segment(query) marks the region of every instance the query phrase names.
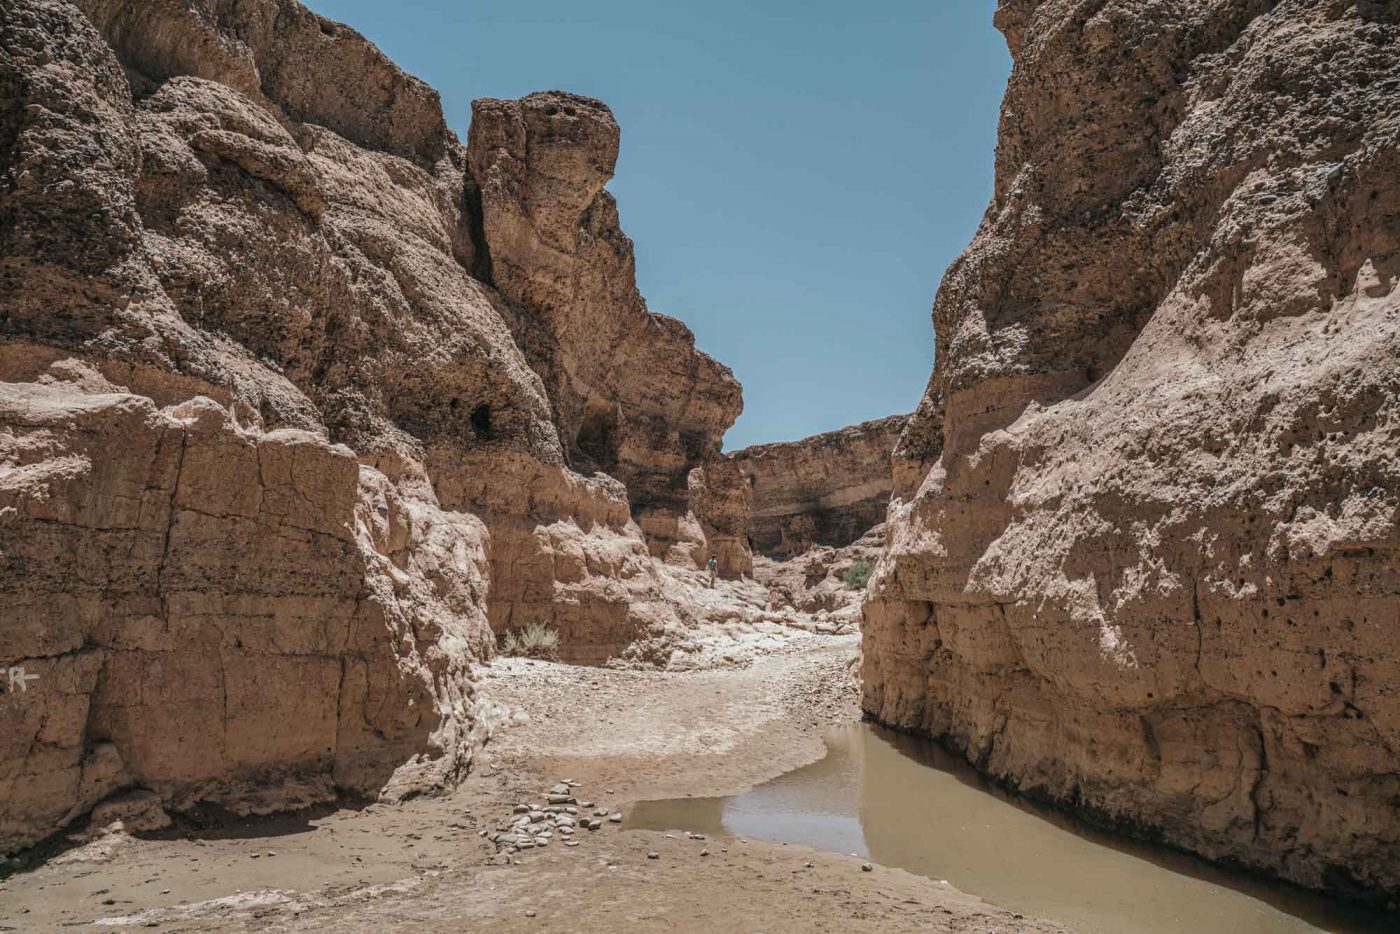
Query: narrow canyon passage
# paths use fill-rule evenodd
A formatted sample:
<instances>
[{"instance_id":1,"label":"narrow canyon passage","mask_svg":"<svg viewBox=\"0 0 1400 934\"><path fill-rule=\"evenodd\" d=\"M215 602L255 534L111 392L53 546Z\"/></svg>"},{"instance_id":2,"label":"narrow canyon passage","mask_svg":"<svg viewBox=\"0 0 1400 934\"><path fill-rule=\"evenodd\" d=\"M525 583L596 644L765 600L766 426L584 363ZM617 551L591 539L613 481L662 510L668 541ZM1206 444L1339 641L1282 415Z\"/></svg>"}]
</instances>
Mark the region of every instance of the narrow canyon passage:
<instances>
[{"instance_id":1,"label":"narrow canyon passage","mask_svg":"<svg viewBox=\"0 0 1400 934\"><path fill-rule=\"evenodd\" d=\"M990 201L940 262L914 263L933 300L931 358L898 406L836 398L836 369L877 377L931 324L923 297L900 336L858 351L882 279L857 258L891 249L909 186L974 176L947 164L895 184L892 132L923 120L923 101L855 100L862 133L829 115L858 82L826 95L765 80L789 99L766 110L742 87L710 115L813 120L769 154L686 118L749 162L677 185L694 201L723 201L760 163L780 160L823 229L772 237L768 251L834 231L840 264L809 256L787 299L803 313L839 281L872 290L839 314L800 320L840 361L817 366L822 398L782 385L749 402L803 403L815 436L734 450L746 389L683 321L649 307L613 183L625 137L609 104L573 91L428 87L356 30L292 0L0 0L0 929L347 931L1245 932L1400 930L1400 2L1380 0L987 0L985 29L1007 56L997 138L981 155ZM907 29L847 32L802 3L782 38L840 40L816 61L838 79L899 73L885 55ZM779 219L746 217L694 240L675 276L759 287L706 252ZM832 222L833 198L858 182L891 224ZM585 66L590 76L638 51L633 29L606 29ZM817 185L796 164L853 139L862 156ZM683 297L691 323L755 325ZM686 112L669 99L627 111L641 122ZM725 50L749 33L705 7ZM766 319L773 360L803 344ZM450 52L475 64L487 29ZM922 144L957 152L930 119ZM928 90L968 107L959 81ZM696 86L741 73L706 65ZM767 204L757 187L727 204Z\"/></svg>"}]
</instances>

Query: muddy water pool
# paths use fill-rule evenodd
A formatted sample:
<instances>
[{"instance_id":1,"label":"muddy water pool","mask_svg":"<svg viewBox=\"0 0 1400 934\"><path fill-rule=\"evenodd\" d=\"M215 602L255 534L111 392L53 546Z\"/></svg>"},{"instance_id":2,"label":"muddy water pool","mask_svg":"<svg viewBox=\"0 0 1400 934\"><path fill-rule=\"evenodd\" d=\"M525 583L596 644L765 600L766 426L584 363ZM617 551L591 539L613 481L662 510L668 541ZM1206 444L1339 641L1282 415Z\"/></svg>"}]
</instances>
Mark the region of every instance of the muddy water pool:
<instances>
[{"instance_id":1,"label":"muddy water pool","mask_svg":"<svg viewBox=\"0 0 1400 934\"><path fill-rule=\"evenodd\" d=\"M639 802L627 814L627 827L693 832L801 844L832 852L849 853L936 879L1008 909L1060 922L1077 931L1119 934L1180 934L1206 932L1245 934L1400 931L1400 917L1378 915L1299 889L1221 870L1191 857L1095 831L1062 814L1021 801L992 786L965 763L930 742L864 723L851 723L828 733L826 757L737 796Z\"/></svg>"}]
</instances>

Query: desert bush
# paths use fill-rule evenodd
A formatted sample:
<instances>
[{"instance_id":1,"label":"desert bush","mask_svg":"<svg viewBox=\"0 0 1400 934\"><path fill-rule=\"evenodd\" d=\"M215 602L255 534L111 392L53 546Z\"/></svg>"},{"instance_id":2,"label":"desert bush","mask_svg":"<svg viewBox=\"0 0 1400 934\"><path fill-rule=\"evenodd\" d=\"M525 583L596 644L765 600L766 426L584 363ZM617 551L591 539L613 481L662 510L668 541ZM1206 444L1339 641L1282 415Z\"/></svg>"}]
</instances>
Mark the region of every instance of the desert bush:
<instances>
[{"instance_id":1,"label":"desert bush","mask_svg":"<svg viewBox=\"0 0 1400 934\"><path fill-rule=\"evenodd\" d=\"M874 564L870 561L857 558L847 570L842 573L841 578L846 587L851 590L860 590L865 588L874 568Z\"/></svg>"},{"instance_id":2,"label":"desert bush","mask_svg":"<svg viewBox=\"0 0 1400 934\"><path fill-rule=\"evenodd\" d=\"M557 657L560 638L558 631L540 622L532 622L523 629L507 631L499 642L499 649L502 654L509 656L518 656L542 659L552 659Z\"/></svg>"}]
</instances>

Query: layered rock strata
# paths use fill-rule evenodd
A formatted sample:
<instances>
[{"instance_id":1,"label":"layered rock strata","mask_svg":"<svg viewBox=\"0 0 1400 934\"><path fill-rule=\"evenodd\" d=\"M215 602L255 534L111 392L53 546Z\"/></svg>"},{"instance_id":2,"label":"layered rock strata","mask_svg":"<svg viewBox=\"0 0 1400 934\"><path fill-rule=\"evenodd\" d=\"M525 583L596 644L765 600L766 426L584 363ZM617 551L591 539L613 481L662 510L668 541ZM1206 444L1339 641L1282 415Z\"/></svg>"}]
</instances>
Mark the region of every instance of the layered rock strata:
<instances>
[{"instance_id":1,"label":"layered rock strata","mask_svg":"<svg viewBox=\"0 0 1400 934\"><path fill-rule=\"evenodd\" d=\"M465 772L474 742L470 662L487 654L485 530L477 519L402 497L380 473L358 464L352 451L307 431L243 426L228 410L203 396L165 409L90 375L80 389L65 379L0 384L0 528L5 532L0 557L0 651L8 675L0 706L0 847L12 849L71 819L113 792L139 784L176 807L212 800L244 813L315 804L340 790L389 795L447 785Z\"/></svg>"},{"instance_id":2,"label":"layered rock strata","mask_svg":"<svg viewBox=\"0 0 1400 934\"><path fill-rule=\"evenodd\" d=\"M651 634L684 626L633 511L641 502L670 516L693 566L711 528L722 547L736 514L723 495L707 494L701 517L691 509L692 471L706 469L741 402L732 375L698 351L684 326L646 311L632 280L631 252L603 186L616 154L616 125L602 105L556 93L482 105L470 152L447 128L435 92L395 67L359 35L288 0L7 0L0 25L0 663L0 851L41 839L114 791L145 788L171 808L209 799L244 812L304 804L340 792L409 794L451 783L467 766L484 725L474 705L469 665L493 652L493 633L541 622L559 629L566 659L601 662Z\"/></svg>"},{"instance_id":3,"label":"layered rock strata","mask_svg":"<svg viewBox=\"0 0 1400 934\"><path fill-rule=\"evenodd\" d=\"M1016 59L1002 111L994 198L972 245L946 274L934 308L938 361L926 395L897 448L888 541L865 608L864 708L882 721L940 736L987 774L1096 819L1222 861L1259 868L1312 887L1395 898L1400 885L1400 457L1400 16L1393 3L1002 0L996 18Z\"/></svg>"},{"instance_id":4,"label":"layered rock strata","mask_svg":"<svg viewBox=\"0 0 1400 934\"><path fill-rule=\"evenodd\" d=\"M884 520L892 489L890 456L909 417L893 416L790 442L754 446L729 455L749 483L752 501L748 535L752 549L768 557L789 558L818 545L840 548L849 545Z\"/></svg>"}]
</instances>

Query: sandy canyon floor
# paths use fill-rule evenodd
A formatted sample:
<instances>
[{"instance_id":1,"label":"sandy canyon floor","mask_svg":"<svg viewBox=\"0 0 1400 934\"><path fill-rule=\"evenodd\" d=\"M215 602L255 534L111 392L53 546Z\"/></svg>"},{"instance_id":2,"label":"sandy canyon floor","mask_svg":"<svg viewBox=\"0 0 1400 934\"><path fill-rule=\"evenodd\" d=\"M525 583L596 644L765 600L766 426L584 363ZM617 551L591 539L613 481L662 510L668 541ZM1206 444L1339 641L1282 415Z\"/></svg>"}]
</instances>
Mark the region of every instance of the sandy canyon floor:
<instances>
[{"instance_id":1,"label":"sandy canyon floor","mask_svg":"<svg viewBox=\"0 0 1400 934\"><path fill-rule=\"evenodd\" d=\"M1002 911L933 880L878 866L865 870L860 859L738 838L703 840L635 829L605 820L597 832L580 828L567 848L559 835L548 848L502 854L481 832L495 832L521 802L538 801L560 779L578 781L577 798L609 811L646 798L733 793L822 756L824 728L858 717L857 688L850 674L860 637L804 631L810 620L799 614L793 626L762 625L707 646L696 669L664 672L575 667L522 659L497 659L483 673L482 690L502 722L465 783L447 796L250 820L197 816L140 838L117 833L12 867L0 887L0 929L31 931L86 927L152 928L161 930L368 931L407 928L423 931L1051 931L1059 928Z\"/></svg>"}]
</instances>

